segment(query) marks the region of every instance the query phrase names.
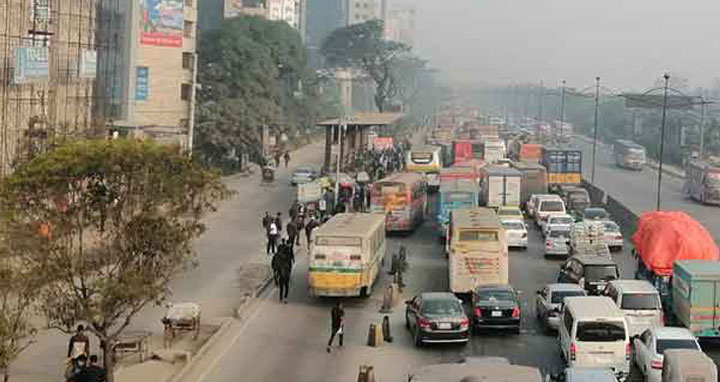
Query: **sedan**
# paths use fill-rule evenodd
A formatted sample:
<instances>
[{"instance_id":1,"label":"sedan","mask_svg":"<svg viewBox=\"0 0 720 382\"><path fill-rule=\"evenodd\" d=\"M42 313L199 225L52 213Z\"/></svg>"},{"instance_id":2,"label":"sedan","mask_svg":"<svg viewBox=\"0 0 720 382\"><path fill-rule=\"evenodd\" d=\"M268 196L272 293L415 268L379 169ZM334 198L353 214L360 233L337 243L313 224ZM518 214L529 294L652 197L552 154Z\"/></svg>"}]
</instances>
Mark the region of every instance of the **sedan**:
<instances>
[{"instance_id":1,"label":"sedan","mask_svg":"<svg viewBox=\"0 0 720 382\"><path fill-rule=\"evenodd\" d=\"M576 284L568 284L558 283L556 284L550 284L541 290L537 291L536 304L536 316L548 329L557 330L559 322L560 312L565 297L587 296L585 290L580 286Z\"/></svg>"},{"instance_id":2,"label":"sedan","mask_svg":"<svg viewBox=\"0 0 720 382\"><path fill-rule=\"evenodd\" d=\"M563 214L559 215L553 215L549 216L547 222L543 231L543 236L547 236L548 232L553 229L565 230L570 231L574 223L573 217L567 214Z\"/></svg>"},{"instance_id":3,"label":"sedan","mask_svg":"<svg viewBox=\"0 0 720 382\"><path fill-rule=\"evenodd\" d=\"M467 343L469 339L469 320L463 309L461 301L452 293L442 292L435 293L423 293L406 302L405 322L413 337L413 342L417 348L426 343Z\"/></svg>"},{"instance_id":4,"label":"sedan","mask_svg":"<svg viewBox=\"0 0 720 382\"><path fill-rule=\"evenodd\" d=\"M522 220L503 220L502 225L506 232L508 247L522 248L523 250L527 249L528 241L528 234L526 226Z\"/></svg>"},{"instance_id":5,"label":"sedan","mask_svg":"<svg viewBox=\"0 0 720 382\"><path fill-rule=\"evenodd\" d=\"M694 335L687 328L669 327L661 327L657 328L652 328L647 330L633 340L634 350L635 348L634 361L639 369L645 376L645 380L651 382L660 382L663 368L664 351L670 349L685 349L702 351Z\"/></svg>"},{"instance_id":6,"label":"sedan","mask_svg":"<svg viewBox=\"0 0 720 382\"><path fill-rule=\"evenodd\" d=\"M586 208L583 213L583 219L586 220L605 220L609 218L609 214L607 212L604 208L596 208L592 207L594 208Z\"/></svg>"},{"instance_id":7,"label":"sedan","mask_svg":"<svg viewBox=\"0 0 720 382\"><path fill-rule=\"evenodd\" d=\"M317 178L317 173L315 169L311 166L301 166L296 168L293 172L291 176L291 181L292 185L302 184L311 182Z\"/></svg>"},{"instance_id":8,"label":"sedan","mask_svg":"<svg viewBox=\"0 0 720 382\"><path fill-rule=\"evenodd\" d=\"M622 234L620 228L618 224L612 221L603 221L604 229L604 235L605 241L611 251L618 251L622 250L624 243Z\"/></svg>"},{"instance_id":9,"label":"sedan","mask_svg":"<svg viewBox=\"0 0 720 382\"><path fill-rule=\"evenodd\" d=\"M510 285L491 285L478 287L474 292L472 297L473 315L473 324L475 329L509 329L518 334L520 333L521 313L520 304L517 291Z\"/></svg>"},{"instance_id":10,"label":"sedan","mask_svg":"<svg viewBox=\"0 0 720 382\"><path fill-rule=\"evenodd\" d=\"M502 220L523 220L524 218L522 211L518 207L508 206L500 206L497 210L497 216Z\"/></svg>"},{"instance_id":11,"label":"sedan","mask_svg":"<svg viewBox=\"0 0 720 382\"><path fill-rule=\"evenodd\" d=\"M551 229L548 233L545 242L545 257L552 256L563 256L565 257L569 255L570 248L569 244L570 238L570 231L561 229Z\"/></svg>"}]
</instances>

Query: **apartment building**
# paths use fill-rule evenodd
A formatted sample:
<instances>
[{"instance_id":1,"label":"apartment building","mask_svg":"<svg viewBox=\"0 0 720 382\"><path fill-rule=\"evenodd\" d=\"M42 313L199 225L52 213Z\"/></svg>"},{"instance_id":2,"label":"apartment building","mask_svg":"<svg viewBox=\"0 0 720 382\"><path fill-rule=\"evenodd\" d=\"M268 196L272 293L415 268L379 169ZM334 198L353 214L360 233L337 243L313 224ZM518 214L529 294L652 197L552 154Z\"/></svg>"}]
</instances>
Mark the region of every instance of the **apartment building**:
<instances>
[{"instance_id":1,"label":"apartment building","mask_svg":"<svg viewBox=\"0 0 720 382\"><path fill-rule=\"evenodd\" d=\"M357 24L376 19L385 20L387 8L387 0L348 0L347 9L347 15L346 24L348 25Z\"/></svg>"},{"instance_id":2,"label":"apartment building","mask_svg":"<svg viewBox=\"0 0 720 382\"><path fill-rule=\"evenodd\" d=\"M304 39L305 35L306 5L306 0L266 0L262 1L254 0L224 0L223 18L227 18L236 17L242 14L253 15L264 17L270 20L284 21L299 32Z\"/></svg>"}]
</instances>

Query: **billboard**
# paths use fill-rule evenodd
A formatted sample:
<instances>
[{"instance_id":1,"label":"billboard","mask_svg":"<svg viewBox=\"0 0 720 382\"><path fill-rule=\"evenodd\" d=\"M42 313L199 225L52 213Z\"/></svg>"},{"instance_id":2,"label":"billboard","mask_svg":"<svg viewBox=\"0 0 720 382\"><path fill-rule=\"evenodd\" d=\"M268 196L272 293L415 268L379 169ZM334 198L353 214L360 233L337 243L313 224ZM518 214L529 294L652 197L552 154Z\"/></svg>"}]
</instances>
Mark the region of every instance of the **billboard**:
<instances>
[{"instance_id":1,"label":"billboard","mask_svg":"<svg viewBox=\"0 0 720 382\"><path fill-rule=\"evenodd\" d=\"M625 100L625 107L630 108L662 108L664 103L664 95L646 94L622 94ZM673 95L668 95L667 100L667 107L671 109L688 109L693 107L693 106L702 104L702 98L695 96Z\"/></svg>"},{"instance_id":2,"label":"billboard","mask_svg":"<svg viewBox=\"0 0 720 382\"><path fill-rule=\"evenodd\" d=\"M139 101L143 101L147 100L149 93L149 67L136 67L136 79L135 100Z\"/></svg>"},{"instance_id":3,"label":"billboard","mask_svg":"<svg viewBox=\"0 0 720 382\"><path fill-rule=\"evenodd\" d=\"M373 142L373 146L375 151L379 151L383 150L392 149L393 147L393 138L391 137L374 137Z\"/></svg>"},{"instance_id":4,"label":"billboard","mask_svg":"<svg viewBox=\"0 0 720 382\"><path fill-rule=\"evenodd\" d=\"M14 49L15 57L15 67L13 81L14 84L19 84L45 82L49 80L49 52L47 47L19 47Z\"/></svg>"},{"instance_id":5,"label":"billboard","mask_svg":"<svg viewBox=\"0 0 720 382\"><path fill-rule=\"evenodd\" d=\"M181 47L182 43L184 26L184 0L139 0L141 13L140 20L140 44L147 45L169 47Z\"/></svg>"}]
</instances>

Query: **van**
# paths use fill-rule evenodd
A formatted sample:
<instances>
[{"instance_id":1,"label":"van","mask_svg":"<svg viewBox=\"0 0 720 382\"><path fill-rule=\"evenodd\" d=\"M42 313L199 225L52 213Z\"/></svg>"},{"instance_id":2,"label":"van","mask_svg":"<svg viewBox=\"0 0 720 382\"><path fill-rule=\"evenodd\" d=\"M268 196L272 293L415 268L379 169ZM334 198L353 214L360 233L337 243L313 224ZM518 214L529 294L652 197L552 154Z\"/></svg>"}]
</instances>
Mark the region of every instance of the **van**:
<instances>
[{"instance_id":1,"label":"van","mask_svg":"<svg viewBox=\"0 0 720 382\"><path fill-rule=\"evenodd\" d=\"M664 325L664 318L660 296L657 290L648 282L644 280L614 280L609 282L604 292L605 295L611 298L622 311L625 317L629 330L629 337L636 336L651 328L660 327Z\"/></svg>"},{"instance_id":2,"label":"van","mask_svg":"<svg viewBox=\"0 0 720 382\"><path fill-rule=\"evenodd\" d=\"M622 380L629 374L631 349L627 326L623 313L610 298L603 296L590 296L586 297L566 297L561 322L559 326L558 333L562 356L566 361L568 367L582 367L605 368L611 369Z\"/></svg>"},{"instance_id":3,"label":"van","mask_svg":"<svg viewBox=\"0 0 720 382\"><path fill-rule=\"evenodd\" d=\"M555 195L551 197L544 197L539 200L536 209L535 214L536 222L539 227L544 230L545 226L547 222L548 216L553 215L562 215L566 214L565 204L559 195Z\"/></svg>"}]
</instances>

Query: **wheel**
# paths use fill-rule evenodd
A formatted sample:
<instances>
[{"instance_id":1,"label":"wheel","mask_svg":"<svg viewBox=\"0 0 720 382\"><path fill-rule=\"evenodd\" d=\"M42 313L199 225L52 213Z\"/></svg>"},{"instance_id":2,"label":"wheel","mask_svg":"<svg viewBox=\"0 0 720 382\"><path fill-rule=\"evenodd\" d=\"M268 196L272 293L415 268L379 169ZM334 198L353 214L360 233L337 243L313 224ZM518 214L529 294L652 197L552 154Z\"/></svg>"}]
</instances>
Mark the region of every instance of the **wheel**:
<instances>
[{"instance_id":1,"label":"wheel","mask_svg":"<svg viewBox=\"0 0 720 382\"><path fill-rule=\"evenodd\" d=\"M513 329L513 334L519 335L521 331L521 330L520 326L517 327Z\"/></svg>"}]
</instances>

